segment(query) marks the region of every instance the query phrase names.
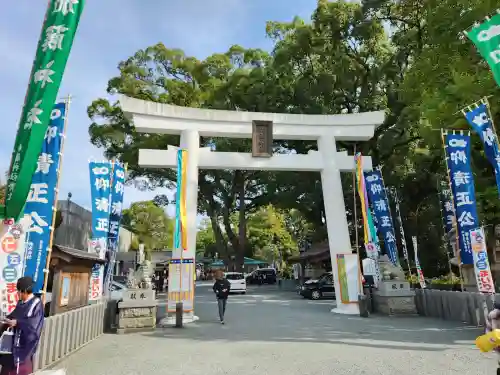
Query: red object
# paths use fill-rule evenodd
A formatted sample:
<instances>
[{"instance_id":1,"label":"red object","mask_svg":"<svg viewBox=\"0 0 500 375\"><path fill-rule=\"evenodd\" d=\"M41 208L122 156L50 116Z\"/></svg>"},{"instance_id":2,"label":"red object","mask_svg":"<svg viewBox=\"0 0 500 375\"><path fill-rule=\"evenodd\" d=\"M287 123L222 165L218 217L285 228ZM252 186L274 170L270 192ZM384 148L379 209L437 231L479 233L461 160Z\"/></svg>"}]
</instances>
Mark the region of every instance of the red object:
<instances>
[{"instance_id":1,"label":"red object","mask_svg":"<svg viewBox=\"0 0 500 375\"><path fill-rule=\"evenodd\" d=\"M481 291L493 291L492 288L492 283L491 276L490 272L486 271L487 270L483 270L479 272L479 280L482 285L481 286L483 290Z\"/></svg>"},{"instance_id":2,"label":"red object","mask_svg":"<svg viewBox=\"0 0 500 375\"><path fill-rule=\"evenodd\" d=\"M6 286L6 292L9 293L16 293L17 295L17 288L16 283L7 283Z\"/></svg>"},{"instance_id":3,"label":"red object","mask_svg":"<svg viewBox=\"0 0 500 375\"><path fill-rule=\"evenodd\" d=\"M10 235L6 235L3 239L1 244L2 250L6 253L11 253L17 250L17 241L14 237Z\"/></svg>"},{"instance_id":4,"label":"red object","mask_svg":"<svg viewBox=\"0 0 500 375\"><path fill-rule=\"evenodd\" d=\"M97 298L99 295L100 287L99 283L99 279L93 279L92 284L92 296L93 298Z\"/></svg>"}]
</instances>

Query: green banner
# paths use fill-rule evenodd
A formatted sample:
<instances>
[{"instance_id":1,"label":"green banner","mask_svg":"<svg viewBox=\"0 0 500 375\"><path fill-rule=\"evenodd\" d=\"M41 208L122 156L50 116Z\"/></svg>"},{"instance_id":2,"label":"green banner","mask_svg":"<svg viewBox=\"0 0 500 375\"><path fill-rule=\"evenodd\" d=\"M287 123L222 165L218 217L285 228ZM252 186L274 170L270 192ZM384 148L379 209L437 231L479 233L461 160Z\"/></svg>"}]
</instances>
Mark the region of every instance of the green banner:
<instances>
[{"instance_id":1,"label":"green banner","mask_svg":"<svg viewBox=\"0 0 500 375\"><path fill-rule=\"evenodd\" d=\"M32 179L50 119L52 110L57 97L65 68L84 5L85 0L51 0L49 3L36 53L19 125L12 155L5 197L5 206L0 208L0 214L5 218L12 218L17 219L22 213L29 193Z\"/></svg>"},{"instance_id":2,"label":"green banner","mask_svg":"<svg viewBox=\"0 0 500 375\"><path fill-rule=\"evenodd\" d=\"M475 45L481 55L488 63L493 73L495 80L500 87L500 14L497 14L492 17L487 19L481 24L476 25L469 31L464 32Z\"/></svg>"}]
</instances>

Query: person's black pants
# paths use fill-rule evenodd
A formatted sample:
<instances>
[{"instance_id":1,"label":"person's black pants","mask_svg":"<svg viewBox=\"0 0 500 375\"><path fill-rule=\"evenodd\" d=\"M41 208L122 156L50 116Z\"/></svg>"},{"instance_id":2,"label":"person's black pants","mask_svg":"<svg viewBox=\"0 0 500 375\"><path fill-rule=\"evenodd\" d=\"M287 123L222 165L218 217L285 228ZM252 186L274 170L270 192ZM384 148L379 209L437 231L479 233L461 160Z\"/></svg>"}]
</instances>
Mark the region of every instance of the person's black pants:
<instances>
[{"instance_id":1,"label":"person's black pants","mask_svg":"<svg viewBox=\"0 0 500 375\"><path fill-rule=\"evenodd\" d=\"M219 298L218 301L218 307L219 317L222 322L224 319L225 312L227 303L227 298Z\"/></svg>"}]
</instances>

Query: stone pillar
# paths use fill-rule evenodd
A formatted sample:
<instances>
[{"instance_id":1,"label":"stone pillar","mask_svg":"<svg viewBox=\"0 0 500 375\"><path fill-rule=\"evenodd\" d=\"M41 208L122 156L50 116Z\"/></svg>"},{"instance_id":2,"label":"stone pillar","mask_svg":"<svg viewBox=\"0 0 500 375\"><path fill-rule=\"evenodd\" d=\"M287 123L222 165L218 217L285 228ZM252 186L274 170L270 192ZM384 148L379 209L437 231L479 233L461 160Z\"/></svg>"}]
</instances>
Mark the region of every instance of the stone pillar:
<instances>
[{"instance_id":1,"label":"stone pillar","mask_svg":"<svg viewBox=\"0 0 500 375\"><path fill-rule=\"evenodd\" d=\"M462 273L464 281L464 288L469 292L478 292L478 290L475 273L473 265L462 265Z\"/></svg>"},{"instance_id":2,"label":"stone pillar","mask_svg":"<svg viewBox=\"0 0 500 375\"><path fill-rule=\"evenodd\" d=\"M338 275L337 258L337 254L346 253L352 253L352 249L350 240L347 220L340 172L336 163L337 152L335 139L332 137L320 137L318 140L318 149L322 156L324 169L321 172L321 177L323 194L329 245L335 289L337 294L337 308L333 309L332 312L344 314L355 314L359 315L359 308L358 304L341 304L339 295L340 287Z\"/></svg>"},{"instance_id":3,"label":"stone pillar","mask_svg":"<svg viewBox=\"0 0 500 375\"><path fill-rule=\"evenodd\" d=\"M118 303L118 310L119 312L117 334L154 330L156 326L157 308L156 294L154 290L150 289L128 289L123 296L123 300Z\"/></svg>"},{"instance_id":4,"label":"stone pillar","mask_svg":"<svg viewBox=\"0 0 500 375\"><path fill-rule=\"evenodd\" d=\"M184 253L182 257L195 259L196 253L197 218L198 184L198 175L199 171L198 164L200 149L200 142L198 130L187 129L182 131L180 139L180 147L188 151L187 157L186 186L186 190L187 242L188 249ZM193 311L189 313L185 313L183 317L183 322L187 323L198 320L194 313L194 300L193 302Z\"/></svg>"}]
</instances>

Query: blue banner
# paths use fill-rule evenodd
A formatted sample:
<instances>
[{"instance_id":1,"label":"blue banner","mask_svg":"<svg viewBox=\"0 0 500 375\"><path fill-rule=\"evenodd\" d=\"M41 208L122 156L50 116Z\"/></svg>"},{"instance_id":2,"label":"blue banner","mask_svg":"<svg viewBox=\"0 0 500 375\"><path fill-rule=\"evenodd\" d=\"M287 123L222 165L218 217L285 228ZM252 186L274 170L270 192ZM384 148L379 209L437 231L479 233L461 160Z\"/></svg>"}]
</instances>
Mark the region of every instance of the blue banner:
<instances>
[{"instance_id":1,"label":"blue banner","mask_svg":"<svg viewBox=\"0 0 500 375\"><path fill-rule=\"evenodd\" d=\"M446 159L450 177L455 211L457 222L461 262L464 264L473 264L473 258L469 231L480 226L477 213L475 194L474 180L470 162L471 147L470 144L470 136L458 134L447 134L445 140Z\"/></svg>"},{"instance_id":2,"label":"blue banner","mask_svg":"<svg viewBox=\"0 0 500 375\"><path fill-rule=\"evenodd\" d=\"M119 231L122 214L122 207L124 194L125 178L125 170L123 166L117 163L114 164L111 192L111 198L110 215L108 235L108 243L107 256L108 262L105 268L105 279L108 283L113 273L113 271L116 255L118 249Z\"/></svg>"},{"instance_id":3,"label":"blue banner","mask_svg":"<svg viewBox=\"0 0 500 375\"><path fill-rule=\"evenodd\" d=\"M94 251L103 259L106 251L110 223L111 193L111 179L113 171L113 165L109 162L89 162L91 190L92 222L92 244L95 244ZM100 298L103 292L104 270L100 265L96 264L93 268L92 272L90 290L90 300L95 300Z\"/></svg>"},{"instance_id":4,"label":"blue banner","mask_svg":"<svg viewBox=\"0 0 500 375\"><path fill-rule=\"evenodd\" d=\"M443 216L443 223L447 235L454 229L455 223L455 211L453 205L452 193L450 189L446 187L442 187L440 194L440 199L442 208Z\"/></svg>"},{"instance_id":5,"label":"blue banner","mask_svg":"<svg viewBox=\"0 0 500 375\"><path fill-rule=\"evenodd\" d=\"M465 117L473 129L481 138L487 158L493 167L495 175L498 190L500 195L500 154L496 132L494 130L492 121L488 114L489 114L488 108L486 104L480 104L477 108L473 109L468 112L464 112Z\"/></svg>"},{"instance_id":6,"label":"blue banner","mask_svg":"<svg viewBox=\"0 0 500 375\"><path fill-rule=\"evenodd\" d=\"M387 195L383 183L381 172L378 169L373 171L364 173L365 177L367 194L371 205L372 205L378 231L382 235L386 252L391 262L395 265L399 263L394 229Z\"/></svg>"},{"instance_id":7,"label":"blue banner","mask_svg":"<svg viewBox=\"0 0 500 375\"><path fill-rule=\"evenodd\" d=\"M34 293L40 293L43 288L47 254L50 243L51 229L53 225L53 216L55 201L55 192L57 188L61 146L64 135L66 103L57 103L51 113L51 121L47 130L41 152L38 158L37 167L33 176L30 191L26 201L24 213L31 215L30 234L26 249L25 268L24 275L32 277L34 284Z\"/></svg>"},{"instance_id":8,"label":"blue banner","mask_svg":"<svg viewBox=\"0 0 500 375\"><path fill-rule=\"evenodd\" d=\"M439 194L442 216L443 224L445 232L445 236L446 240L445 243L450 245L451 249L451 253L452 257L457 256L456 252L457 246L456 239L457 237L449 235L456 227L456 223L455 210L453 204L453 199L452 192L447 185L442 185ZM457 235L459 233L453 232Z\"/></svg>"}]
</instances>

